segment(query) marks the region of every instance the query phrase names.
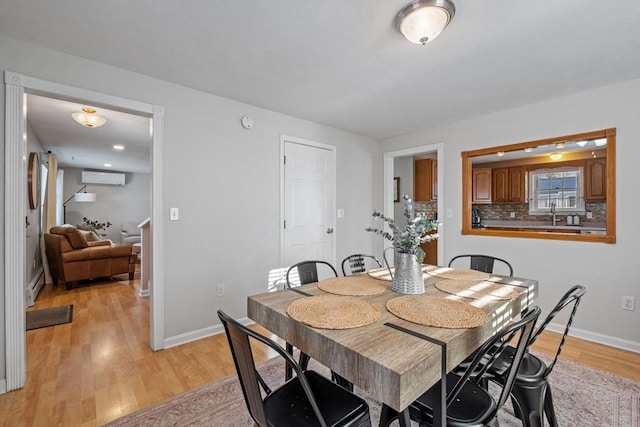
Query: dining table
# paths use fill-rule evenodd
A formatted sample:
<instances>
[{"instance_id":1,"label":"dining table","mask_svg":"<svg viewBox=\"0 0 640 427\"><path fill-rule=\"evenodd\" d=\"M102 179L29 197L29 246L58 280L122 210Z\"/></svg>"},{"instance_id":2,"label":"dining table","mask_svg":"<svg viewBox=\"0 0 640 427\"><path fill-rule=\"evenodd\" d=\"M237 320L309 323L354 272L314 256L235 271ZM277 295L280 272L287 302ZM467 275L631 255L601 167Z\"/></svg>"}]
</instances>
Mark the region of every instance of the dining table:
<instances>
[{"instance_id":1,"label":"dining table","mask_svg":"<svg viewBox=\"0 0 640 427\"><path fill-rule=\"evenodd\" d=\"M328 368L347 383L354 385L399 413L400 426L410 426L409 405L435 385L437 398L434 410L434 425L446 426L446 374L462 362L494 334L532 304L538 292L537 280L423 264L424 294L406 295L392 291L392 269L377 269L361 274L330 279L248 297L247 312L249 318Z\"/></svg>"}]
</instances>

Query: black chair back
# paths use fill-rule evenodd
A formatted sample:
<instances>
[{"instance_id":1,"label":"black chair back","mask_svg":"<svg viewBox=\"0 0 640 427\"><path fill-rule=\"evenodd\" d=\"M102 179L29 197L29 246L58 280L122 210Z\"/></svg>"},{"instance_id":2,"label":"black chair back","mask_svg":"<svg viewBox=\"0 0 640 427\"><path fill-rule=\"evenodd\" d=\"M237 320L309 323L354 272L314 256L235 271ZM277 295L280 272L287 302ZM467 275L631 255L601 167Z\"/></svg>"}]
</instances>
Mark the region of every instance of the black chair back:
<instances>
[{"instance_id":1,"label":"black chair back","mask_svg":"<svg viewBox=\"0 0 640 427\"><path fill-rule=\"evenodd\" d=\"M509 342L518 334L515 354L510 365L505 373L505 381L498 400L496 411L503 406L509 396L521 363L526 351L537 320L541 311L537 306L531 309L519 320L508 325L484 343L476 353L472 361L460 379L447 397L447 406L453 402L468 380L478 383L483 380L483 376L506 347Z\"/></svg>"},{"instance_id":2,"label":"black chair back","mask_svg":"<svg viewBox=\"0 0 640 427\"><path fill-rule=\"evenodd\" d=\"M360 254L354 254L349 256L344 259L341 266L342 268L343 275L363 273L367 271L366 260L370 261L372 264L375 263L374 268L376 264L379 269L383 266L378 259L372 255Z\"/></svg>"},{"instance_id":3,"label":"black chair back","mask_svg":"<svg viewBox=\"0 0 640 427\"><path fill-rule=\"evenodd\" d=\"M260 426L268 426L263 399L260 387L262 387L267 395L272 393L257 371L255 365L249 338L250 337L268 346L277 352L295 372L310 403L321 425L326 425L315 400L313 394L302 370L290 354L283 349L278 344L264 336L244 326L220 310L218 310L218 316L224 326L236 369L247 407L254 421Z\"/></svg>"},{"instance_id":4,"label":"black chair back","mask_svg":"<svg viewBox=\"0 0 640 427\"><path fill-rule=\"evenodd\" d=\"M493 273L494 265L496 261L503 264L505 268L507 268L509 272L508 276L513 276L513 269L509 262L503 259L487 255L471 254L465 254L453 257L447 266L451 267L455 260L463 258L469 258L470 264L470 269L489 273Z\"/></svg>"},{"instance_id":5,"label":"black chair back","mask_svg":"<svg viewBox=\"0 0 640 427\"><path fill-rule=\"evenodd\" d=\"M551 372L558 359L567 336L581 299L586 292L586 288L577 284L568 290L559 301L551 312L547 316L542 324L538 328L529 341L529 345L533 344L557 314L570 305L574 305L565 327L563 335L556 350L554 358L551 364L549 364L543 376L546 378Z\"/></svg>"},{"instance_id":6,"label":"black chair back","mask_svg":"<svg viewBox=\"0 0 640 427\"><path fill-rule=\"evenodd\" d=\"M292 287L310 283L314 283L319 281L318 272L318 266L323 265L327 266L329 270L333 273L334 277L338 277L338 274L335 268L328 262L320 260L310 260L306 261L303 261L293 265L287 270L285 278L287 289ZM298 278L297 283L295 282L293 272L297 272Z\"/></svg>"}]
</instances>

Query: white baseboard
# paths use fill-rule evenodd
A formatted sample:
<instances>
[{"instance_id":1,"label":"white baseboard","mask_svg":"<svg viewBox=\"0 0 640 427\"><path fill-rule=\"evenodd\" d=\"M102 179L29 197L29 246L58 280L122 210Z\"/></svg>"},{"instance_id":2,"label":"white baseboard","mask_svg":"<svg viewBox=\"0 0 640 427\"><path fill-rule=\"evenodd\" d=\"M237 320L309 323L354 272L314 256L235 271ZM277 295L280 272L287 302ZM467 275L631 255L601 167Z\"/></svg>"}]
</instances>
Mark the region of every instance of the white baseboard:
<instances>
[{"instance_id":1,"label":"white baseboard","mask_svg":"<svg viewBox=\"0 0 640 427\"><path fill-rule=\"evenodd\" d=\"M609 336L572 327L569 333L570 336L617 348L637 353L640 353L640 342L637 342ZM556 324L550 323L546 328L547 330L561 334L564 333L565 325Z\"/></svg>"},{"instance_id":2,"label":"white baseboard","mask_svg":"<svg viewBox=\"0 0 640 427\"><path fill-rule=\"evenodd\" d=\"M224 328L221 324L214 326L208 327L198 330L178 335L165 339L165 344L164 348L167 349L201 339L219 334L224 332ZM253 323L251 319L244 317L245 318L237 319L241 324L246 325Z\"/></svg>"},{"instance_id":3,"label":"white baseboard","mask_svg":"<svg viewBox=\"0 0 640 427\"><path fill-rule=\"evenodd\" d=\"M640 353L640 343L628 340L608 336L572 327L569 334L570 336L621 349L631 351L636 353ZM223 325L217 325L191 332L167 338L165 341L165 348L169 348L184 344L224 332ZM546 329L550 331L562 334L565 326L561 324L556 324L550 323ZM237 320L244 325L249 325L256 322L246 317Z\"/></svg>"},{"instance_id":4,"label":"white baseboard","mask_svg":"<svg viewBox=\"0 0 640 427\"><path fill-rule=\"evenodd\" d=\"M26 287L25 292L25 302L28 308L35 305L35 301L40 290L44 286L45 282L44 277L44 271L42 268L37 274L33 276L30 282Z\"/></svg>"},{"instance_id":5,"label":"white baseboard","mask_svg":"<svg viewBox=\"0 0 640 427\"><path fill-rule=\"evenodd\" d=\"M6 380L4 379L0 379L0 394L5 394L7 392L6 387Z\"/></svg>"}]
</instances>

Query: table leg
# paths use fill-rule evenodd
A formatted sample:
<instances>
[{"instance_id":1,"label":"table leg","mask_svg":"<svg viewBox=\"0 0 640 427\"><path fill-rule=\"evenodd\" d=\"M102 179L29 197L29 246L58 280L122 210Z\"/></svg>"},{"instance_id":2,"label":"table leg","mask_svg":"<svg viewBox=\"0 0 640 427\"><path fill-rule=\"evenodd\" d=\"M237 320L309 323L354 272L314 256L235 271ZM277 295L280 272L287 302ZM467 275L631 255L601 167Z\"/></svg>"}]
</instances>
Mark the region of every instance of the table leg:
<instances>
[{"instance_id":1,"label":"table leg","mask_svg":"<svg viewBox=\"0 0 640 427\"><path fill-rule=\"evenodd\" d=\"M402 427L411 427L411 423L409 410L410 409L406 408L404 410L400 412L398 416L399 426Z\"/></svg>"}]
</instances>

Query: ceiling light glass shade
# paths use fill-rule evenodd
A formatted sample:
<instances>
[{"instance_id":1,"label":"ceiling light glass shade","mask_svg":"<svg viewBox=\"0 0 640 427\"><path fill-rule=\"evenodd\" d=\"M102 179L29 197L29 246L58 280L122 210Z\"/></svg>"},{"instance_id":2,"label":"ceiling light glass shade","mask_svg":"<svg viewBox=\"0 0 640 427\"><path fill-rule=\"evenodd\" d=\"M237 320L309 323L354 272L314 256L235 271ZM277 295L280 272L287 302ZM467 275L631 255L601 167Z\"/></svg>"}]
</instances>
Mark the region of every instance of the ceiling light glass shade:
<instances>
[{"instance_id":1,"label":"ceiling light glass shade","mask_svg":"<svg viewBox=\"0 0 640 427\"><path fill-rule=\"evenodd\" d=\"M86 127L91 128L96 128L101 126L106 123L106 119L101 116L97 115L95 109L88 107L82 108L82 112L77 112L72 114L72 118L78 123Z\"/></svg>"},{"instance_id":2,"label":"ceiling light glass shade","mask_svg":"<svg viewBox=\"0 0 640 427\"><path fill-rule=\"evenodd\" d=\"M553 160L560 160L563 156L563 154L561 153L551 153L549 156L550 159Z\"/></svg>"},{"instance_id":3,"label":"ceiling light glass shade","mask_svg":"<svg viewBox=\"0 0 640 427\"><path fill-rule=\"evenodd\" d=\"M452 1L448 0L414 0L403 8L396 16L396 27L410 42L423 45L435 39L449 23L455 14L455 7Z\"/></svg>"},{"instance_id":4,"label":"ceiling light glass shade","mask_svg":"<svg viewBox=\"0 0 640 427\"><path fill-rule=\"evenodd\" d=\"M77 202L95 202L96 200L96 193L88 193L82 192L84 193L75 193L74 196L74 201Z\"/></svg>"},{"instance_id":5,"label":"ceiling light glass shade","mask_svg":"<svg viewBox=\"0 0 640 427\"><path fill-rule=\"evenodd\" d=\"M533 147L528 147L523 150L528 153L533 152L535 148Z\"/></svg>"},{"instance_id":6,"label":"ceiling light glass shade","mask_svg":"<svg viewBox=\"0 0 640 427\"><path fill-rule=\"evenodd\" d=\"M583 141L577 141L576 144L581 147L583 147L589 142L585 140Z\"/></svg>"},{"instance_id":7,"label":"ceiling light glass shade","mask_svg":"<svg viewBox=\"0 0 640 427\"><path fill-rule=\"evenodd\" d=\"M600 138L602 139L598 139L594 140L595 146L601 147L599 146L605 146L607 143L607 139L605 138Z\"/></svg>"}]
</instances>

